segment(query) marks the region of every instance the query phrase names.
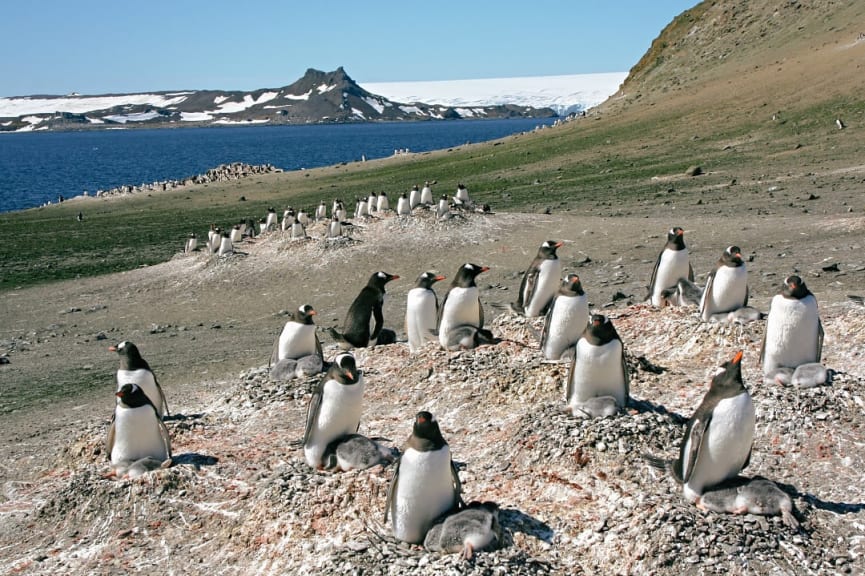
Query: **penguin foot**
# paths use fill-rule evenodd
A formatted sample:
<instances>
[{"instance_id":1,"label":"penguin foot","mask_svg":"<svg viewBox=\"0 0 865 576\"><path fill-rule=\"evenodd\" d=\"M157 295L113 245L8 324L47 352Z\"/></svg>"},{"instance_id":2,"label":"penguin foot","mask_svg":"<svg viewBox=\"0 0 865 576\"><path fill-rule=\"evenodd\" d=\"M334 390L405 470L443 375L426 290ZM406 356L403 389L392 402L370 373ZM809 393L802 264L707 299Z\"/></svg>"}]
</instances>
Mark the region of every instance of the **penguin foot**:
<instances>
[{"instance_id":1,"label":"penguin foot","mask_svg":"<svg viewBox=\"0 0 865 576\"><path fill-rule=\"evenodd\" d=\"M466 560L470 560L473 557L474 551L472 544L468 542L465 542L461 557Z\"/></svg>"}]
</instances>

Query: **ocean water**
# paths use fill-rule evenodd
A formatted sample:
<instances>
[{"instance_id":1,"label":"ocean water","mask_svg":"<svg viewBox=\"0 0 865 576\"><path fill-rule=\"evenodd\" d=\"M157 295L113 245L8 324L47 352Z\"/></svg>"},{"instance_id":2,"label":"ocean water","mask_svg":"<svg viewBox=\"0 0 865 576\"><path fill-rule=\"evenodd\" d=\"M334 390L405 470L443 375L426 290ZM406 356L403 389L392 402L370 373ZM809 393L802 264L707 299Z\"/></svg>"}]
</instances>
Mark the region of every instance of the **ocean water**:
<instances>
[{"instance_id":1,"label":"ocean water","mask_svg":"<svg viewBox=\"0 0 865 576\"><path fill-rule=\"evenodd\" d=\"M287 170L325 166L344 162L386 157L401 149L420 152L447 148L467 143L488 141L553 123L555 119L504 119L293 126L276 126L109 130L0 134L0 212L36 207L62 196L69 198L88 192L192 176L225 163L269 164Z\"/></svg>"}]
</instances>

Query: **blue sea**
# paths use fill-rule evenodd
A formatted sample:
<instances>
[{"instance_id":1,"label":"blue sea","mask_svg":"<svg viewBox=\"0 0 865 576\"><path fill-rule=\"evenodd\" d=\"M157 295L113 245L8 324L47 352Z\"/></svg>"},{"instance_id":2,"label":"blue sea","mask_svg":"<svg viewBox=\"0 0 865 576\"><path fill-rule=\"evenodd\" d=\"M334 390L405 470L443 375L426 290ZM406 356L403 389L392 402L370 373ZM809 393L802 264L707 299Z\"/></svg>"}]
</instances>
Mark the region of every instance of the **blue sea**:
<instances>
[{"instance_id":1,"label":"blue sea","mask_svg":"<svg viewBox=\"0 0 865 576\"><path fill-rule=\"evenodd\" d=\"M140 129L0 134L0 212L36 207L61 196L69 198L88 192L192 176L225 163L269 164L287 170L325 166L345 162L388 157L398 150L421 152L492 140L554 123L555 119L502 119L324 125Z\"/></svg>"}]
</instances>

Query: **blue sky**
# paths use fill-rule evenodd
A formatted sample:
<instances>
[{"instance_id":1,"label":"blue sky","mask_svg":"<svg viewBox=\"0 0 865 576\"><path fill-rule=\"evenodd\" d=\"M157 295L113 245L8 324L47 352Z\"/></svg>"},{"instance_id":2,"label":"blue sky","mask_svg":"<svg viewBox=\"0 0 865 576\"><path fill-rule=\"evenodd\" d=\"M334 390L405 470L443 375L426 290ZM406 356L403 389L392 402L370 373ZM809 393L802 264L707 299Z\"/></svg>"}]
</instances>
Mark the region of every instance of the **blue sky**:
<instances>
[{"instance_id":1,"label":"blue sky","mask_svg":"<svg viewBox=\"0 0 865 576\"><path fill-rule=\"evenodd\" d=\"M627 71L640 58L663 27L677 15L696 4L698 0L624 0L607 2L534 0L528 2L465 0L347 2L339 0L297 2L293 1L152 0L145 2L118 0L10 0L0 10L4 24L0 39L0 96L79 93L86 94L121 93L189 89L248 90L288 85L310 68L329 71L341 66L359 83L536 76Z\"/></svg>"}]
</instances>

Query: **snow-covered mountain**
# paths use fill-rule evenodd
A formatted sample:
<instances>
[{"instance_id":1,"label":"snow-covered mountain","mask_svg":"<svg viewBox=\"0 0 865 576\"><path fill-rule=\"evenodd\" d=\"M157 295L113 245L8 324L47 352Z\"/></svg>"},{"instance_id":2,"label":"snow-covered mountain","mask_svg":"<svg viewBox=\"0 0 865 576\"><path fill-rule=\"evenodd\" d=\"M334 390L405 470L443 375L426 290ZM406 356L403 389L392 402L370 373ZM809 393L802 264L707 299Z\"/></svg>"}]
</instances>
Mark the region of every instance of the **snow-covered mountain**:
<instances>
[{"instance_id":1,"label":"snow-covered mountain","mask_svg":"<svg viewBox=\"0 0 865 576\"><path fill-rule=\"evenodd\" d=\"M98 95L33 96L0 98L0 132L141 126L244 124L294 124L471 118L546 117L581 111L596 105L617 91L625 73L428 82L371 83L361 87L340 68L333 72L323 72L311 69L295 83L278 89L261 89L250 92L210 90Z\"/></svg>"},{"instance_id":2,"label":"snow-covered mountain","mask_svg":"<svg viewBox=\"0 0 865 576\"><path fill-rule=\"evenodd\" d=\"M363 87L369 91L394 101L405 102L420 102L456 107L503 105L514 105L538 108L551 108L562 116L594 107L616 93L627 75L626 71L607 73L467 80L406 82L362 83Z\"/></svg>"}]
</instances>

